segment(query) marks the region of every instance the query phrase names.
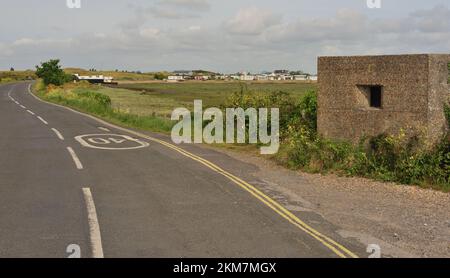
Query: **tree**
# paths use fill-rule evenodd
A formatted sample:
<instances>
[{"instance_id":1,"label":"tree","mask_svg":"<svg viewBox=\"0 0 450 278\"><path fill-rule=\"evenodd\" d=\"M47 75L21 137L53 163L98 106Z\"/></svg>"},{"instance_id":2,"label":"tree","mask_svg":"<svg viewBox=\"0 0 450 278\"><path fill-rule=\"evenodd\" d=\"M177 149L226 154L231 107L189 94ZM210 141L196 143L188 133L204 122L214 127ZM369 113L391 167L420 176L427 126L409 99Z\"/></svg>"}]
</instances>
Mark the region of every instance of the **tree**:
<instances>
[{"instance_id":1,"label":"tree","mask_svg":"<svg viewBox=\"0 0 450 278\"><path fill-rule=\"evenodd\" d=\"M154 74L154 78L157 80L163 80L168 78L168 75L167 74L162 72L159 72Z\"/></svg>"},{"instance_id":2,"label":"tree","mask_svg":"<svg viewBox=\"0 0 450 278\"><path fill-rule=\"evenodd\" d=\"M11 72L14 72L15 70L12 66L10 69Z\"/></svg>"},{"instance_id":3,"label":"tree","mask_svg":"<svg viewBox=\"0 0 450 278\"><path fill-rule=\"evenodd\" d=\"M58 59L54 59L46 62L42 62L40 66L36 66L36 74L39 78L43 79L44 84L47 85L54 84L52 85L60 86L67 82L69 82L74 79L73 78L72 76L66 74L60 66L59 64L60 60Z\"/></svg>"}]
</instances>

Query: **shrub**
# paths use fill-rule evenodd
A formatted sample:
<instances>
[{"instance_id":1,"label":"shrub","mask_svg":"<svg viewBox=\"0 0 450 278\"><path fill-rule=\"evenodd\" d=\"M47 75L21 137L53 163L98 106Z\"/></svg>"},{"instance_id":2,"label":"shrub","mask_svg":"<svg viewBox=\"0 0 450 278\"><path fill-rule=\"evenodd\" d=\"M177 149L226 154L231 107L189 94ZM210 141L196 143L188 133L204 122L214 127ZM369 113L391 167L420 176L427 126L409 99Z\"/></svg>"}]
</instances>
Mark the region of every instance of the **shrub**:
<instances>
[{"instance_id":1,"label":"shrub","mask_svg":"<svg viewBox=\"0 0 450 278\"><path fill-rule=\"evenodd\" d=\"M450 127L450 105L448 104L444 104L444 108L445 118L446 116L448 126Z\"/></svg>"},{"instance_id":2,"label":"shrub","mask_svg":"<svg viewBox=\"0 0 450 278\"><path fill-rule=\"evenodd\" d=\"M312 130L317 131L317 93L314 91L309 91L301 98L299 106L301 112L301 116L303 120L303 122L308 128Z\"/></svg>"},{"instance_id":3,"label":"shrub","mask_svg":"<svg viewBox=\"0 0 450 278\"><path fill-rule=\"evenodd\" d=\"M100 105L106 107L110 107L111 105L111 100L109 96L96 92L91 91L87 90L82 90L84 91L75 91L77 94L79 98L85 98L95 102Z\"/></svg>"},{"instance_id":4,"label":"shrub","mask_svg":"<svg viewBox=\"0 0 450 278\"><path fill-rule=\"evenodd\" d=\"M41 63L41 66L36 66L36 75L43 80L45 85L53 85L60 86L68 82L73 81L73 77L65 73L58 63L61 62L57 59L53 60L50 60L46 62Z\"/></svg>"},{"instance_id":5,"label":"shrub","mask_svg":"<svg viewBox=\"0 0 450 278\"><path fill-rule=\"evenodd\" d=\"M416 184L435 187L446 190L450 190L450 144L448 139L444 140L439 146L429 149L420 132L410 130L402 131L395 135L382 134L373 138L364 139L356 146L348 142L328 140L320 137L317 133L317 94L313 91L307 92L297 101L284 92L274 92L270 94L249 91L245 85L241 85L241 89L233 94L226 103L227 107L241 107L245 109L252 107L280 107L281 150L274 158L279 163L293 169L301 169L309 172L320 173L333 172L344 175L369 177L385 181L390 181L408 184ZM450 109L447 105L445 109L447 118L450 122Z\"/></svg>"},{"instance_id":6,"label":"shrub","mask_svg":"<svg viewBox=\"0 0 450 278\"><path fill-rule=\"evenodd\" d=\"M163 72L159 72L154 74L154 78L157 80L164 80L168 78L168 74Z\"/></svg>"}]
</instances>

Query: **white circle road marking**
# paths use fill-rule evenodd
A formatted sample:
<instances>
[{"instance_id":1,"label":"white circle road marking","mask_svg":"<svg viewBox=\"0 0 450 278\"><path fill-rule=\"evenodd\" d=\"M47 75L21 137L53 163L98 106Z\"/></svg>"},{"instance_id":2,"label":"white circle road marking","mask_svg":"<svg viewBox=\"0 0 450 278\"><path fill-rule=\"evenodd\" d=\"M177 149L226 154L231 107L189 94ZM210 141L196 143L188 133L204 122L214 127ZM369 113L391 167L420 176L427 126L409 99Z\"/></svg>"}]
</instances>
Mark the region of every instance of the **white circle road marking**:
<instances>
[{"instance_id":1,"label":"white circle road marking","mask_svg":"<svg viewBox=\"0 0 450 278\"><path fill-rule=\"evenodd\" d=\"M102 145L106 145L111 143L110 140L109 140L102 138L89 138L88 140L90 143ZM123 143L121 142L120 142L118 143ZM124 139L123 141L125 141Z\"/></svg>"},{"instance_id":2,"label":"white circle road marking","mask_svg":"<svg viewBox=\"0 0 450 278\"><path fill-rule=\"evenodd\" d=\"M89 148L107 150L130 150L144 148L149 146L150 144L146 142L131 137L126 135L110 134L90 134L86 135L81 135L74 138L83 146ZM129 142L137 144L137 146L131 147L121 147L120 145L124 143L131 143ZM110 146L112 147L105 147Z\"/></svg>"}]
</instances>

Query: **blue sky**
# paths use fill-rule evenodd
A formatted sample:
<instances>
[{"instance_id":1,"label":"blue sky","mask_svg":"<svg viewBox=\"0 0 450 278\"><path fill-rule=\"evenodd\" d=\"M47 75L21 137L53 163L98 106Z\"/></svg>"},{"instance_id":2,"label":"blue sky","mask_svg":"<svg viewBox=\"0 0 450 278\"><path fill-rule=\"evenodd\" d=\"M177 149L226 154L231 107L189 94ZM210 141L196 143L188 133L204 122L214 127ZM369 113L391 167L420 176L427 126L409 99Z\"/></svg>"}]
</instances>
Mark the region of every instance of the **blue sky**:
<instances>
[{"instance_id":1,"label":"blue sky","mask_svg":"<svg viewBox=\"0 0 450 278\"><path fill-rule=\"evenodd\" d=\"M416 53L450 53L450 3L446 0L381 0L381 9L369 9L365 0L224 0L81 0L82 9L68 9L65 0L0 0L0 68L6 69L12 66L19 69L31 68L41 61L51 58L60 58L65 66L104 69L122 69L147 71L185 69L206 69L223 72L248 71L256 72L284 68L293 70L300 69L315 73L317 56L328 55L350 55Z\"/></svg>"}]
</instances>

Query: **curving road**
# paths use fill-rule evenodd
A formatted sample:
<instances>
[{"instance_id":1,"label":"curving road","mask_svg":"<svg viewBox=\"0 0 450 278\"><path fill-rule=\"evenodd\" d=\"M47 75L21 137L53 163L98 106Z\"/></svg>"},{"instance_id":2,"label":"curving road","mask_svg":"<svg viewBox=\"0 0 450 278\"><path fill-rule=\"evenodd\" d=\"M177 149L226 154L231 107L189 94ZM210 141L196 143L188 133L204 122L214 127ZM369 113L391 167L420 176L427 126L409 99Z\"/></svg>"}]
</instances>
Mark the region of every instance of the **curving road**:
<instances>
[{"instance_id":1,"label":"curving road","mask_svg":"<svg viewBox=\"0 0 450 278\"><path fill-rule=\"evenodd\" d=\"M278 205L271 197L254 187L256 180L246 180L246 166L226 156L198 146L185 146L181 149L172 145L164 136L153 134L142 134L115 127L67 109L42 102L29 93L29 82L0 85L0 257L49 257L64 258L72 255L77 256L78 246L81 257L256 257L352 257L365 251L358 244L341 238L331 231L330 224L322 220L308 221L315 218L313 214L301 215L295 214ZM315 223L314 228L306 223Z\"/></svg>"}]
</instances>

